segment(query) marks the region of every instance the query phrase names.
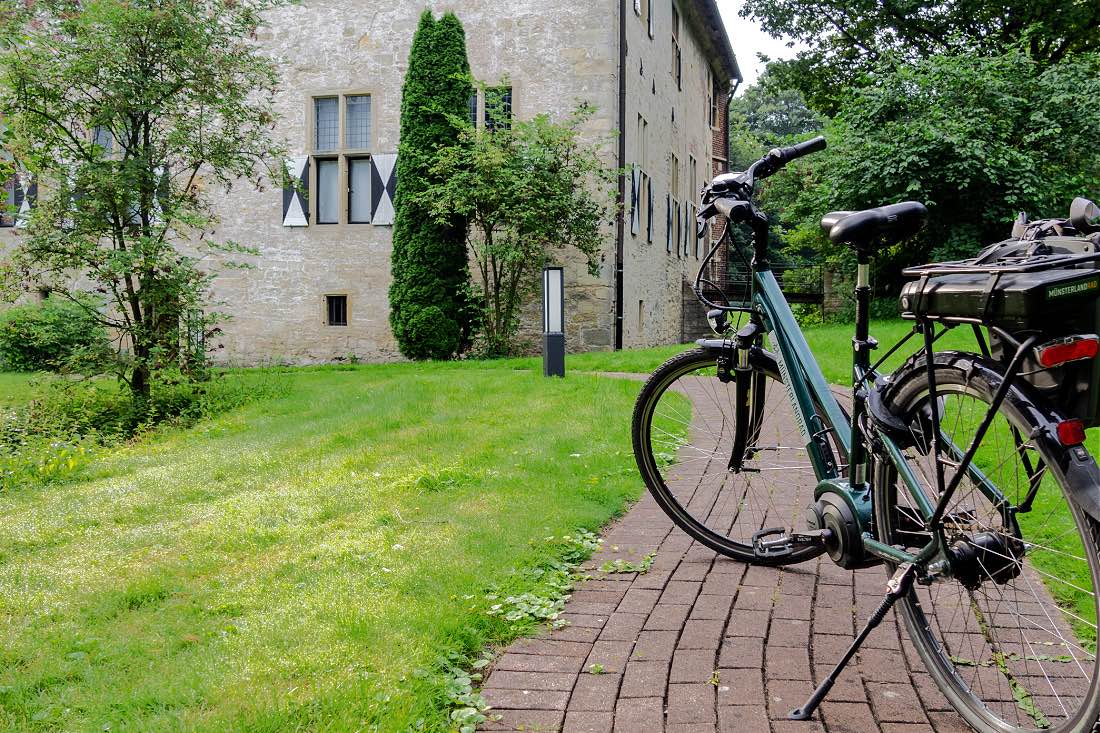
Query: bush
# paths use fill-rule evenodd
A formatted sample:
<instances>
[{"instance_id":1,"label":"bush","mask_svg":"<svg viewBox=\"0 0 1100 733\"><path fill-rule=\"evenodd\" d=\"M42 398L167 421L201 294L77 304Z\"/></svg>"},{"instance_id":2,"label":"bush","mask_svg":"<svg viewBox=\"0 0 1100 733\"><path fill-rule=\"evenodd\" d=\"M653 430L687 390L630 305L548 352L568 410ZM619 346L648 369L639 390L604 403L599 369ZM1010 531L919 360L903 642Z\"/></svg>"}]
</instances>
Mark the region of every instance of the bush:
<instances>
[{"instance_id":1,"label":"bush","mask_svg":"<svg viewBox=\"0 0 1100 733\"><path fill-rule=\"evenodd\" d=\"M76 476L100 448L121 443L161 425L184 427L259 399L280 396L287 387L274 372L265 369L218 374L206 381L197 382L177 373L158 373L149 400L141 400L111 379L52 379L39 385L35 398L25 405L0 414L0 491L67 480Z\"/></svg>"},{"instance_id":2,"label":"bush","mask_svg":"<svg viewBox=\"0 0 1100 733\"><path fill-rule=\"evenodd\" d=\"M110 350L107 334L95 317L95 305L90 302L77 303L67 300L52 298L40 304L17 306L0 313L0 366L11 371L72 371L93 372Z\"/></svg>"}]
</instances>

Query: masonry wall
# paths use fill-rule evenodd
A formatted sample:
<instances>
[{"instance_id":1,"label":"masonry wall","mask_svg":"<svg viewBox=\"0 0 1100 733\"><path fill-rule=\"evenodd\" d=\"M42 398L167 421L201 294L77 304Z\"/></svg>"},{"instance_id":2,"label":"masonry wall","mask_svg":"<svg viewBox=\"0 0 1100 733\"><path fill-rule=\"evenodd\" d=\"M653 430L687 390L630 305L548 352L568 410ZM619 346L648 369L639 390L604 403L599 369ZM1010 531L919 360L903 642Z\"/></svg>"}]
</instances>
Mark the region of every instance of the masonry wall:
<instances>
[{"instance_id":1,"label":"masonry wall","mask_svg":"<svg viewBox=\"0 0 1100 733\"><path fill-rule=\"evenodd\" d=\"M672 37L675 0L641 0L641 12L627 17L626 94L626 167L638 166L643 173L644 187L652 187L652 230L649 226L649 190L641 192L639 224L628 218L624 247L624 348L679 342L683 335L684 279L693 279L705 253L704 242L695 243L693 206L697 206L701 187L712 175L715 132L710 123L710 102L718 72L713 70L684 14L680 16L678 39L681 60L678 85ZM628 181L628 205L632 183ZM672 223L669 235L670 207Z\"/></svg>"},{"instance_id":2,"label":"masonry wall","mask_svg":"<svg viewBox=\"0 0 1100 733\"><path fill-rule=\"evenodd\" d=\"M461 0L382 4L373 0L306 0L273 13L260 39L265 49L284 62L283 86L276 105L283 118L277 131L294 154L311 154L313 97L351 93L371 95L372 123L371 155L397 152L401 91L410 44L424 7L438 14L453 9L465 26L472 71L481 80L494 84L508 78L513 89L513 112L519 118L545 111L564 118L581 98L594 103L600 111L586 131L592 140L606 140L609 165L615 165L613 135L617 118L617 17L613 0L572 0L550 6L536 0ZM236 187L218 206L222 223L216 235L259 248L254 269L223 273L216 282L216 298L233 317L225 326L219 359L236 364L267 361L318 362L353 356L366 360L387 360L400 356L388 325L388 294L392 227L368 224L311 225L303 228L282 227L282 192ZM613 289L614 241L610 228L601 276L590 278L573 256L567 259L567 321L571 348L609 348L614 316ZM348 296L348 326L326 326L325 295Z\"/></svg>"}]
</instances>

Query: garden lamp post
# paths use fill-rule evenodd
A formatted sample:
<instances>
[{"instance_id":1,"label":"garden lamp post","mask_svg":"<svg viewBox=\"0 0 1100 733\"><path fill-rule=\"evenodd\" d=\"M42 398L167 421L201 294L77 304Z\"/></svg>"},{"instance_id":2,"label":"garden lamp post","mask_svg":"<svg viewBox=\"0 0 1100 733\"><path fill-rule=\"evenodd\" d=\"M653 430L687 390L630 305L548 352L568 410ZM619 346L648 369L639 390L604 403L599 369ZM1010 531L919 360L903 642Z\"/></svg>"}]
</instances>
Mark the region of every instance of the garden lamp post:
<instances>
[{"instance_id":1,"label":"garden lamp post","mask_svg":"<svg viewBox=\"0 0 1100 733\"><path fill-rule=\"evenodd\" d=\"M565 373L564 295L563 267L545 267L543 273L543 314L544 318L543 349L544 376L553 376L564 377Z\"/></svg>"}]
</instances>

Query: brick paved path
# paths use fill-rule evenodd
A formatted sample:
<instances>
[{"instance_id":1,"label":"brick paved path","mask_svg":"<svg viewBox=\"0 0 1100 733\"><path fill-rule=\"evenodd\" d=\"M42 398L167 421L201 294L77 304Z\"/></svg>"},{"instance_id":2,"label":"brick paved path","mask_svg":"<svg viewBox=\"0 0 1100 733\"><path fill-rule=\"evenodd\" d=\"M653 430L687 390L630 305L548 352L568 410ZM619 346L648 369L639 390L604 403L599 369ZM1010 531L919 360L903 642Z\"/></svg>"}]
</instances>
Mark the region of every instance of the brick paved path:
<instances>
[{"instance_id":1,"label":"brick paved path","mask_svg":"<svg viewBox=\"0 0 1100 733\"><path fill-rule=\"evenodd\" d=\"M512 644L495 664L482 692L501 719L485 725L486 730L625 732L834 733L955 733L969 730L937 691L893 614L873 633L812 722L785 721L788 712L801 704L839 656L884 594L885 573L879 568L851 573L820 559L784 569L755 568L717 555L675 528L648 494L605 534L603 550L590 561L591 568L616 557L636 561L654 550L658 552L648 574L593 574L594 578L579 585L565 609L566 628ZM801 510L813 481L795 475L782 508ZM593 663L604 666L602 675L587 672Z\"/></svg>"}]
</instances>

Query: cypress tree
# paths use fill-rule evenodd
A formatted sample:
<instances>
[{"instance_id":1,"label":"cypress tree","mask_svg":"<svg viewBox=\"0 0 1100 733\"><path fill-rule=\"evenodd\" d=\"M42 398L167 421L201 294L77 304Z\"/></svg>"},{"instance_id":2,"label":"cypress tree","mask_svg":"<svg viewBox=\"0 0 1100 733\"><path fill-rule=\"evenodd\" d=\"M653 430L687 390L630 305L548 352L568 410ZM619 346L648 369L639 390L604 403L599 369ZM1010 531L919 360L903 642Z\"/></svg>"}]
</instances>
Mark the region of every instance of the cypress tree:
<instances>
[{"instance_id":1,"label":"cypress tree","mask_svg":"<svg viewBox=\"0 0 1100 733\"><path fill-rule=\"evenodd\" d=\"M459 133L446 115L466 116L472 91L463 26L453 13L447 13L437 22L430 11L424 11L412 44L402 97L391 268L392 282L389 293L391 327L402 353L410 359L450 358L467 346L471 332L470 311L466 299L469 277L463 220L442 224L431 219L426 206L413 200L429 184L429 167L437 149L457 144Z\"/></svg>"}]
</instances>

